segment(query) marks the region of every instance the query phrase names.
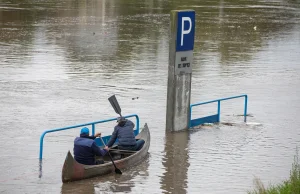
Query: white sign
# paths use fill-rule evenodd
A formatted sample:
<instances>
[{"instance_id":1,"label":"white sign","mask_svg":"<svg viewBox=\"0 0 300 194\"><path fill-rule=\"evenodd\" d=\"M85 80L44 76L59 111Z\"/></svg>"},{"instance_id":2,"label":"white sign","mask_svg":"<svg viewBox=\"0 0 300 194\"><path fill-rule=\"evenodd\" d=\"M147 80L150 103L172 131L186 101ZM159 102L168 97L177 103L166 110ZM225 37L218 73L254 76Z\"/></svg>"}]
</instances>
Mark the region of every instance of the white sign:
<instances>
[{"instance_id":1,"label":"white sign","mask_svg":"<svg viewBox=\"0 0 300 194\"><path fill-rule=\"evenodd\" d=\"M191 51L186 51L176 52L175 63L175 75L190 73L192 73L192 68L193 54L193 50L189 50Z\"/></svg>"}]
</instances>

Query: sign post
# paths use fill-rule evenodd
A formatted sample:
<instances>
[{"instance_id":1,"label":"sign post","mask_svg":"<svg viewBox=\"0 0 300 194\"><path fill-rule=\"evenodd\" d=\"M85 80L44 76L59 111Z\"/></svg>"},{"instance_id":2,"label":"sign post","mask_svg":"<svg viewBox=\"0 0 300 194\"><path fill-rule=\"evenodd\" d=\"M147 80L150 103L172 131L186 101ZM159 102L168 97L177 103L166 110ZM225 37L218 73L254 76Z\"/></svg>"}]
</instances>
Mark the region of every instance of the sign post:
<instances>
[{"instance_id":1,"label":"sign post","mask_svg":"<svg viewBox=\"0 0 300 194\"><path fill-rule=\"evenodd\" d=\"M181 130L188 129L189 123L190 106L191 86L192 66L193 58L194 40L195 28L195 11L191 10L172 10L170 20L171 29L169 47L168 81L167 98L166 128L167 131L177 131Z\"/></svg>"}]
</instances>

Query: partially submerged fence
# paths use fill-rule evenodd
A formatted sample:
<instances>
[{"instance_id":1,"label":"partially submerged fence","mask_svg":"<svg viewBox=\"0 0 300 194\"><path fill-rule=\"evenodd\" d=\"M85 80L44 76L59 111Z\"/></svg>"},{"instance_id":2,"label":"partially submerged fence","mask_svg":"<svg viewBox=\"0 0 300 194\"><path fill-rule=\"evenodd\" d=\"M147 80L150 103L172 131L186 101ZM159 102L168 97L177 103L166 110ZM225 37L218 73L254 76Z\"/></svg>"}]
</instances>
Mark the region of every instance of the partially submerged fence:
<instances>
[{"instance_id":1,"label":"partially submerged fence","mask_svg":"<svg viewBox=\"0 0 300 194\"><path fill-rule=\"evenodd\" d=\"M238 95L240 96L235 96L224 98L214 100L210 101L193 104L190 105L190 128L192 127L206 123L211 123L220 122L221 100L222 101L224 101L237 98L245 98L244 105L244 122L246 122L247 112L247 106L248 96L246 95ZM194 119L192 119L192 109L193 107L202 105L206 104L210 104L211 103L217 103L217 114L211 115L205 117Z\"/></svg>"}]
</instances>

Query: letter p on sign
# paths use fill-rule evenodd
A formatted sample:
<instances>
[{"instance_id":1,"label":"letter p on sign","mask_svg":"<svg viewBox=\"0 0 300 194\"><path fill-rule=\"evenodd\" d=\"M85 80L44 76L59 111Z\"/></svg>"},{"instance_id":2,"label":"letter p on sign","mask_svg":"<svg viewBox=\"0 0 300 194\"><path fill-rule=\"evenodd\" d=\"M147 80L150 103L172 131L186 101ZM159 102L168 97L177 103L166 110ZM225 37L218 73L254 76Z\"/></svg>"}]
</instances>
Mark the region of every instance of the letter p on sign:
<instances>
[{"instance_id":1,"label":"letter p on sign","mask_svg":"<svg viewBox=\"0 0 300 194\"><path fill-rule=\"evenodd\" d=\"M180 11L179 13L178 11L177 30L177 34L176 51L184 51L193 50L194 46L194 42L195 24L195 12L193 11Z\"/></svg>"},{"instance_id":2,"label":"letter p on sign","mask_svg":"<svg viewBox=\"0 0 300 194\"><path fill-rule=\"evenodd\" d=\"M183 46L184 35L187 34L189 34L191 32L192 26L192 22L190 17L182 17L182 22L181 37L181 46ZM188 21L189 22L189 26L188 30L186 30L184 29L185 25L185 21Z\"/></svg>"}]
</instances>

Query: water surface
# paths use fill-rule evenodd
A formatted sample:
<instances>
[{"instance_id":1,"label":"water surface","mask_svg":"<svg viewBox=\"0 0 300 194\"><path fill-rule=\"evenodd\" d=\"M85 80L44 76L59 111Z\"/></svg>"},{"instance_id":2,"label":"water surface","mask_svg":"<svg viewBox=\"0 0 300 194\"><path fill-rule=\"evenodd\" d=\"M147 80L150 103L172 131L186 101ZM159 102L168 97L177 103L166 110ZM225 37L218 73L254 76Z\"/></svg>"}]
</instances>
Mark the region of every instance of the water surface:
<instances>
[{"instance_id":1,"label":"water surface","mask_svg":"<svg viewBox=\"0 0 300 194\"><path fill-rule=\"evenodd\" d=\"M300 145L299 120L296 115L300 110L300 4L297 0L251 1L182 1L176 0L163 1L111 0L90 1L50 0L45 1L27 0L5 0L0 3L0 110L1 136L0 193L109 193L114 192L157 193L245 193L253 187L253 177L260 177L264 183L278 183L288 177L296 146ZM116 94L124 115L136 113L140 116L141 124L147 122L151 131L151 144L148 157L141 165L124 171L122 177L117 177L113 174L68 184L61 184L61 170L67 151L73 149L73 141L80 129L46 135L44 142L44 157L41 167L38 162L39 138L44 130L114 117L117 117L107 99L112 94ZM262 125L246 125L239 115L243 113L243 98L222 103L221 121L233 123L232 126L221 124L193 129L187 132L165 133L165 125L169 31L169 12L175 9L194 9L196 13L196 31L192 80L192 103L247 93L249 97L248 112L253 116L248 118L248 122L260 123ZM193 117L205 116L216 111L216 103L195 108ZM95 129L105 135L110 135L115 122L99 126Z\"/></svg>"}]
</instances>

